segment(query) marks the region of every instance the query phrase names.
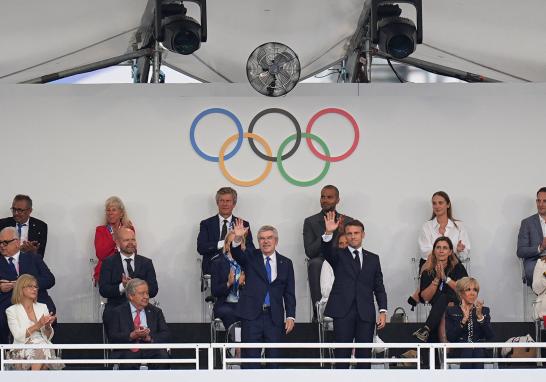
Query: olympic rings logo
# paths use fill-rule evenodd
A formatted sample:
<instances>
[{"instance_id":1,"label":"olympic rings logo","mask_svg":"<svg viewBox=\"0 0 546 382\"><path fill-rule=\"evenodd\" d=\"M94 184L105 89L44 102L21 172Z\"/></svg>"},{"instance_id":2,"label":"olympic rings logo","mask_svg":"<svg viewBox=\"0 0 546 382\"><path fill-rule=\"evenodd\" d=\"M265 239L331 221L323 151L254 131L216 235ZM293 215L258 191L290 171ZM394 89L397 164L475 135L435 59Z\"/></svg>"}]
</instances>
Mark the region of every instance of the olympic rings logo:
<instances>
[{"instance_id":1,"label":"olympic rings logo","mask_svg":"<svg viewBox=\"0 0 546 382\"><path fill-rule=\"evenodd\" d=\"M267 177L271 170L274 161L282 177L293 185L303 187L311 186L321 181L326 175L332 162L338 162L347 158L355 151L360 139L359 127L353 116L343 109L335 108L325 108L316 113L308 122L305 133L301 132L300 125L294 116L286 110L278 108L269 108L261 111L251 121L247 132L244 132L240 121L231 111L221 108L209 108L198 114L192 122L190 132L190 143L197 154L207 161L217 162L224 177L236 185L248 187L259 184ZM346 152L338 156L330 156L330 150L324 141L316 135L311 133L313 126L318 119L327 114L338 114L350 122L354 131L354 139L352 144ZM221 147L218 156L212 156L202 151L198 146L195 139L195 132L200 121L210 114L223 114L233 121L237 129L237 134L228 137ZM284 168L283 161L294 155L301 143L302 136L304 138L311 152L317 157L325 162L324 167L318 176L310 180L297 180L290 176ZM250 180L242 180L234 177L226 170L225 161L230 159L240 150L244 138L247 138L251 149L259 157L267 162L265 169L257 178ZM284 115L293 123L296 133L287 137L281 144L276 155L273 154L271 148L266 140L254 132L254 128L258 120L264 116L273 113ZM294 140L294 145L291 150L284 154L287 145ZM265 154L256 147L255 140L263 147ZM319 152L312 142L314 141L319 145L324 153ZM227 154L226 150L235 141L235 147Z\"/></svg>"}]
</instances>

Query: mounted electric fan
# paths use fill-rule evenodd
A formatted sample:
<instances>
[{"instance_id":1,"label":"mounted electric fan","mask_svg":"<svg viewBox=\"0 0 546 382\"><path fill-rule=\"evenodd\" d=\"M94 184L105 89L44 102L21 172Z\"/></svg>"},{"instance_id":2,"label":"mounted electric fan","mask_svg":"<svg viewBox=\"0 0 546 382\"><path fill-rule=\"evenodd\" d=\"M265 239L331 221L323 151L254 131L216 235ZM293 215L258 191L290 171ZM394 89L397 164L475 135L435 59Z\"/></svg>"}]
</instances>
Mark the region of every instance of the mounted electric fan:
<instances>
[{"instance_id":1,"label":"mounted electric fan","mask_svg":"<svg viewBox=\"0 0 546 382\"><path fill-rule=\"evenodd\" d=\"M252 52L247 61L247 77L251 85L255 90L264 95L274 97L285 95L295 87L299 80L300 74L300 63L298 58L294 51L284 44L276 42L271 42L261 45Z\"/></svg>"}]
</instances>

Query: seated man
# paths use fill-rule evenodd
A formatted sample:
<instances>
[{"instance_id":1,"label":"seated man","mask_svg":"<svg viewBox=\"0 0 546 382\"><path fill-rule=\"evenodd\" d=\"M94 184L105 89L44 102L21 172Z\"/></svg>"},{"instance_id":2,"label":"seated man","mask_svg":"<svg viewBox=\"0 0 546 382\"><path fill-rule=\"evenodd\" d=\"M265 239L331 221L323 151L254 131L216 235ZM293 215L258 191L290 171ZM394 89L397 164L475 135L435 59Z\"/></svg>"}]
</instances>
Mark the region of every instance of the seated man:
<instances>
[{"instance_id":1,"label":"seated man","mask_svg":"<svg viewBox=\"0 0 546 382\"><path fill-rule=\"evenodd\" d=\"M125 288L128 301L111 310L108 316L107 329L108 340L112 343L167 343L170 339L170 332L161 309L149 304L149 290L146 281L136 278L129 280ZM115 350L112 354L112 359L166 359L170 357L165 349L135 349L126 350ZM139 365L133 364L121 364L119 368L132 369L137 369ZM150 368L161 368L162 363L155 365L150 365Z\"/></svg>"},{"instance_id":2,"label":"seated man","mask_svg":"<svg viewBox=\"0 0 546 382\"><path fill-rule=\"evenodd\" d=\"M19 275L25 274L29 274L35 277L38 283L39 288L37 301L46 304L50 313L55 314L56 310L55 306L47 291L55 285L55 278L40 256L30 253L25 253L21 248L20 242L17 229L13 227L6 227L0 231L0 274L0 343L7 343L9 331L5 311L8 307L12 305L11 299L14 286Z\"/></svg>"},{"instance_id":3,"label":"seated man","mask_svg":"<svg viewBox=\"0 0 546 382\"><path fill-rule=\"evenodd\" d=\"M539 257L544 256L546 249L546 187L543 187L538 190L536 198L537 214L532 215L522 220L518 236L517 247L517 256L523 259L524 269L524 276L528 286L532 286L533 280L533 274L535 266Z\"/></svg>"},{"instance_id":4,"label":"seated man","mask_svg":"<svg viewBox=\"0 0 546 382\"><path fill-rule=\"evenodd\" d=\"M104 324L108 321L105 317L114 308L122 304L126 303L125 291L127 283L133 278L138 278L147 282L149 289L149 296L152 298L156 296L158 292L158 284L156 279L156 275L152 260L143 256L136 254L137 248L137 244L134 231L126 227L121 227L117 232L114 238L119 249L119 252L106 258L103 262L100 275L99 284L99 289L101 296L109 299L105 307L103 318Z\"/></svg>"},{"instance_id":5,"label":"seated man","mask_svg":"<svg viewBox=\"0 0 546 382\"><path fill-rule=\"evenodd\" d=\"M0 220L0 230L6 227L15 227L17 230L22 252L29 253L39 254L42 259L44 258L45 250L47 242L48 228L47 224L43 221L31 216L32 210L32 200L28 195L18 195L14 196L11 209L12 213L12 217L7 217Z\"/></svg>"}]
</instances>

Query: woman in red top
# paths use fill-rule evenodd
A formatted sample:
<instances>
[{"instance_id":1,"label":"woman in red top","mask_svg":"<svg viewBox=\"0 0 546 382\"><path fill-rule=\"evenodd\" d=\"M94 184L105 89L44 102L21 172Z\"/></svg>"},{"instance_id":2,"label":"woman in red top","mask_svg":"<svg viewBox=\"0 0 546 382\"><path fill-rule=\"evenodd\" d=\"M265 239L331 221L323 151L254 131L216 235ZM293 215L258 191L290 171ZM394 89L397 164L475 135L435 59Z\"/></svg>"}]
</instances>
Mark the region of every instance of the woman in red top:
<instances>
[{"instance_id":1,"label":"woman in red top","mask_svg":"<svg viewBox=\"0 0 546 382\"><path fill-rule=\"evenodd\" d=\"M96 254L98 262L94 270L94 275L95 285L98 284L103 259L104 260L115 253L117 249L114 239L115 234L120 227L124 226L129 228L134 231L134 227L128 217L124 204L120 198L116 196L112 196L107 199L105 203L105 224L96 227L95 239L94 242Z\"/></svg>"}]
</instances>

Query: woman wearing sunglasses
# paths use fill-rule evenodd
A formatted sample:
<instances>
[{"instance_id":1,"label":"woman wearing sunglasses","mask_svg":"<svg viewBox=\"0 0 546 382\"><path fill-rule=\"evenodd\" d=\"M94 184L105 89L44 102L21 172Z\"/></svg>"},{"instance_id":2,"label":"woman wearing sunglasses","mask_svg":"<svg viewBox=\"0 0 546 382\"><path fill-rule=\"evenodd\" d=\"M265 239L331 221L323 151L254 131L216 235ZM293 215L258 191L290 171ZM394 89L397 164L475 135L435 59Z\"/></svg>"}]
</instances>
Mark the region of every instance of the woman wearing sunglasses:
<instances>
[{"instance_id":1,"label":"woman wearing sunglasses","mask_svg":"<svg viewBox=\"0 0 546 382\"><path fill-rule=\"evenodd\" d=\"M457 282L456 289L461 301L459 305L450 307L446 310L446 331L449 342L458 343L469 343L482 342L493 339L494 335L491 324L490 309L483 305L483 301L478 300L479 284L475 278L469 277L464 277ZM453 349L452 356L456 358L484 358L484 348L467 348ZM461 363L461 369L470 369L483 368L483 363Z\"/></svg>"}]
</instances>

